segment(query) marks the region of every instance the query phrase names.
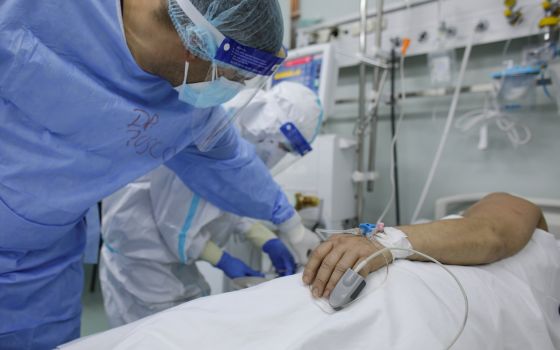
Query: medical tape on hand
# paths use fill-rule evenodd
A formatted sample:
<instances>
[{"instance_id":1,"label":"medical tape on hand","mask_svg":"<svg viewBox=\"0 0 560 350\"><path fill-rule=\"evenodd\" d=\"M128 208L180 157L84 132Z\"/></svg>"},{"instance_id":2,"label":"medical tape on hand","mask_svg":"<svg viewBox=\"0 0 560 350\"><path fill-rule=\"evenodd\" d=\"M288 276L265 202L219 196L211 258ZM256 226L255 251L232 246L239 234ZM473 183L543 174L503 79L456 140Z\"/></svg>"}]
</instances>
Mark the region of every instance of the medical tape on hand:
<instances>
[{"instance_id":1,"label":"medical tape on hand","mask_svg":"<svg viewBox=\"0 0 560 350\"><path fill-rule=\"evenodd\" d=\"M396 248L413 249L407 235L402 231L396 228L392 227L385 227L383 232L377 232L371 237L376 241L385 247L390 248ZM412 252L403 250L392 250L391 253L394 259L405 259L413 254Z\"/></svg>"}]
</instances>

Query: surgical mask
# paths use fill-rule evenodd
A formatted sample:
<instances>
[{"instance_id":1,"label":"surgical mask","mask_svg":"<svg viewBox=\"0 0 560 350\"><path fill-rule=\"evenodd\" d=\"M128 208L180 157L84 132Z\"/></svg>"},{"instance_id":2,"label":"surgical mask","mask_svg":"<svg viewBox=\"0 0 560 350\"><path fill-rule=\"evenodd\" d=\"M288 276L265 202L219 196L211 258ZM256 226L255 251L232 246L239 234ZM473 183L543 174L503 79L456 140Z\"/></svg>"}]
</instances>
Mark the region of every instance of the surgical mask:
<instances>
[{"instance_id":1,"label":"surgical mask","mask_svg":"<svg viewBox=\"0 0 560 350\"><path fill-rule=\"evenodd\" d=\"M179 100L197 108L208 108L220 105L232 99L244 88L244 85L240 83L231 81L223 77L216 78L215 74L212 81L188 84L186 82L189 66L189 62L186 62L185 69L185 75L183 83L180 89Z\"/></svg>"}]
</instances>

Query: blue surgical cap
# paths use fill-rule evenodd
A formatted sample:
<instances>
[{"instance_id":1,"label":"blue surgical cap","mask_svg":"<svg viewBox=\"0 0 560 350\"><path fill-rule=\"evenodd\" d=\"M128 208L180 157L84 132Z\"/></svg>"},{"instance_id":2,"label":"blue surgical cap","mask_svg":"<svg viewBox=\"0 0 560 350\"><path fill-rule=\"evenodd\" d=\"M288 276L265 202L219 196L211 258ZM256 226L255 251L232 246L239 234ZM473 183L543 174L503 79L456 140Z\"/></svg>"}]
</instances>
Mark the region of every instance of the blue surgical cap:
<instances>
[{"instance_id":1,"label":"blue surgical cap","mask_svg":"<svg viewBox=\"0 0 560 350\"><path fill-rule=\"evenodd\" d=\"M205 18L225 36L231 38L244 45L271 53L276 53L282 48L283 32L283 20L281 10L277 0L190 0L193 4ZM175 0L168 0L169 12L172 21L181 38L182 42L188 50L200 58L210 61L215 55L217 48L211 34L204 29L196 27L179 6Z\"/></svg>"}]
</instances>

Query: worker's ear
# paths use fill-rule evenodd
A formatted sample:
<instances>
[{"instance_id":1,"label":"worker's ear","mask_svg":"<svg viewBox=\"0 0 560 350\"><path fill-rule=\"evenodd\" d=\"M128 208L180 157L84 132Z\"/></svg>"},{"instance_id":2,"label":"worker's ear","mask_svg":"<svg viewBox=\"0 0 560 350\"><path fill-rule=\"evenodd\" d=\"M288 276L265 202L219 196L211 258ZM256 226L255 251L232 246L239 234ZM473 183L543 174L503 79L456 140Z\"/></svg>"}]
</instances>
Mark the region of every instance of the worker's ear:
<instances>
[{"instance_id":1,"label":"worker's ear","mask_svg":"<svg viewBox=\"0 0 560 350\"><path fill-rule=\"evenodd\" d=\"M212 63L200 58L192 53L186 49L184 58L189 64L189 73L187 79L188 83L196 83L201 82L208 81L210 78L209 74Z\"/></svg>"},{"instance_id":2,"label":"worker's ear","mask_svg":"<svg viewBox=\"0 0 560 350\"><path fill-rule=\"evenodd\" d=\"M192 53L190 51L186 50L185 53L185 60L189 62L190 63L194 63L204 61Z\"/></svg>"}]
</instances>

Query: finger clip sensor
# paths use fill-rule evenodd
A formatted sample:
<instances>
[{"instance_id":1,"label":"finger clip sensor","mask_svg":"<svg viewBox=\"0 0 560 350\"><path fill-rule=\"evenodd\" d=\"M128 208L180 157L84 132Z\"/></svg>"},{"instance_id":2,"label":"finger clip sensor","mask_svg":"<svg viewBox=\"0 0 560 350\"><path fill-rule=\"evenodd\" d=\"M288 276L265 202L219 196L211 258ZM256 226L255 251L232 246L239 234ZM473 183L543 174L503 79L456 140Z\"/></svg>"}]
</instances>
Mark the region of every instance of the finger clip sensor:
<instances>
[{"instance_id":1,"label":"finger clip sensor","mask_svg":"<svg viewBox=\"0 0 560 350\"><path fill-rule=\"evenodd\" d=\"M365 279L360 275L350 268L349 268L339 281L331 293L329 300L329 304L334 310L339 311L357 298L366 285Z\"/></svg>"}]
</instances>

